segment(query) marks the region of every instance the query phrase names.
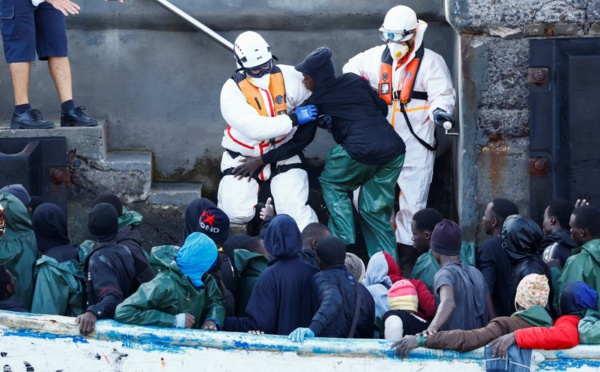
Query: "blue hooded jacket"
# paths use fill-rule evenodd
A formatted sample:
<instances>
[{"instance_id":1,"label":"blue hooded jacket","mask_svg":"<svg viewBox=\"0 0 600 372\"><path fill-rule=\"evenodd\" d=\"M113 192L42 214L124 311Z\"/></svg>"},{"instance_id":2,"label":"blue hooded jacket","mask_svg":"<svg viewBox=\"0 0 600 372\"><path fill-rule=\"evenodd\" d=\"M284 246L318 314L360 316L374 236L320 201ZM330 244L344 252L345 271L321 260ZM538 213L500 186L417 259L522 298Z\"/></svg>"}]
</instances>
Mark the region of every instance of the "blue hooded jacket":
<instances>
[{"instance_id":1,"label":"blue hooded jacket","mask_svg":"<svg viewBox=\"0 0 600 372\"><path fill-rule=\"evenodd\" d=\"M272 219L265 236L265 248L273 255L273 259L268 263L269 267L261 274L253 290L246 309L247 317L227 317L224 329L228 331L247 332L251 330L258 330L268 334L287 335L298 327L308 327L317 306L313 304L312 277L318 272L317 268L300 261L298 254L302 248L302 239L301 234L293 218L284 214L276 216Z\"/></svg>"}]
</instances>

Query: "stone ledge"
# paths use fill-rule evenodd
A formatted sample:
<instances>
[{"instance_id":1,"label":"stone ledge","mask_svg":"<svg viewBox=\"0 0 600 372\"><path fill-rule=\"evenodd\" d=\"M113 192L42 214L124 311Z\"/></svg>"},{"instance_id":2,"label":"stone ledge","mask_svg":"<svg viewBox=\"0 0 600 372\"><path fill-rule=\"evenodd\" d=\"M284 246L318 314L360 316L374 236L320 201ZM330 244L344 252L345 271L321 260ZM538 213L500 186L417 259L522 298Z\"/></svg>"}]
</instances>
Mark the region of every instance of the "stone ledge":
<instances>
[{"instance_id":1,"label":"stone ledge","mask_svg":"<svg viewBox=\"0 0 600 372\"><path fill-rule=\"evenodd\" d=\"M193 200L201 197L202 185L201 183L155 183L151 187L147 202L149 204L168 206L186 206Z\"/></svg>"},{"instance_id":2,"label":"stone ledge","mask_svg":"<svg viewBox=\"0 0 600 372\"><path fill-rule=\"evenodd\" d=\"M107 128L107 122L104 118L99 120L99 125L95 127L60 127L60 119L50 118L55 124L55 128L51 129L10 129L10 122L0 122L0 138L28 138L51 137L66 137L67 149L76 149L78 156L94 160L101 160L105 158L106 154L106 145L105 141Z\"/></svg>"}]
</instances>

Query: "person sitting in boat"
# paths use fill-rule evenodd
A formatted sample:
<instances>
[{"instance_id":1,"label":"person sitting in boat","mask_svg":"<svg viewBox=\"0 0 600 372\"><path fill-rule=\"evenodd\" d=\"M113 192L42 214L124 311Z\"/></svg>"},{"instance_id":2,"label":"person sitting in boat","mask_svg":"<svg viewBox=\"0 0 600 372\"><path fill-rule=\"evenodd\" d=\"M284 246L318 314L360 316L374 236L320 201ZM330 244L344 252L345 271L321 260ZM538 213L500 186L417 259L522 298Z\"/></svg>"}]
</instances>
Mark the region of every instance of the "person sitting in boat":
<instances>
[{"instance_id":1,"label":"person sitting in boat","mask_svg":"<svg viewBox=\"0 0 600 372\"><path fill-rule=\"evenodd\" d=\"M518 287L513 309L518 310L510 316L498 317L489 322L485 327L471 330L462 330L458 329L438 332L427 335L422 333L415 336L407 336L393 344L391 348L396 348L395 355L406 358L410 350L420 346L432 349L454 350L461 352L467 352L484 346L498 337L516 330L520 331L533 327L550 327L553 323L550 315L545 308L548 301L550 289L547 277L539 274L530 274L521 280Z\"/></svg>"},{"instance_id":2,"label":"person sitting in boat","mask_svg":"<svg viewBox=\"0 0 600 372\"><path fill-rule=\"evenodd\" d=\"M419 307L419 299L417 290L410 280L402 279L393 284L387 294L387 299L389 304L390 310L384 314L382 320L383 334L385 339L390 340L396 340L400 339L405 335L415 335L427 329L430 323L417 314ZM432 298L434 296L429 293Z\"/></svg>"},{"instance_id":3,"label":"person sitting in boat","mask_svg":"<svg viewBox=\"0 0 600 372\"><path fill-rule=\"evenodd\" d=\"M5 310L17 312L27 312L27 310L23 308L21 304L12 297L15 292L15 281L13 276L9 270L4 266L0 264L0 310Z\"/></svg>"},{"instance_id":4,"label":"person sitting in boat","mask_svg":"<svg viewBox=\"0 0 600 372\"><path fill-rule=\"evenodd\" d=\"M333 236L320 239L316 245L317 262L321 272L314 275L312 283L314 295L318 298L319 307L308 328L299 327L287 337L292 341L301 342L308 337L361 338L372 338L374 334L375 302L369 291L352 276L346 269L345 263L346 255L346 247L344 241Z\"/></svg>"},{"instance_id":5,"label":"person sitting in boat","mask_svg":"<svg viewBox=\"0 0 600 372\"><path fill-rule=\"evenodd\" d=\"M140 286L138 290L119 305L115 313L115 320L123 323L164 327L189 328L200 328L206 330L219 330L224 321L225 315L224 301L216 279L211 275L206 273L218 262L218 252L216 244L206 235L198 232L194 232L188 236L181 248L169 245L154 247L151 252L150 263L159 268L159 272L153 280Z\"/></svg>"},{"instance_id":6,"label":"person sitting in boat","mask_svg":"<svg viewBox=\"0 0 600 372\"><path fill-rule=\"evenodd\" d=\"M594 289L582 281L573 281L566 283L560 297L559 305L562 314L550 328L536 327L516 330L498 338L488 344L485 351L487 356L505 358L510 347L515 345L523 349L533 349L556 350L573 348L581 343L599 343L600 337L598 325L596 325L598 315L597 310L598 295Z\"/></svg>"},{"instance_id":7,"label":"person sitting in boat","mask_svg":"<svg viewBox=\"0 0 600 372\"><path fill-rule=\"evenodd\" d=\"M313 266L317 267L316 246L319 240L323 238L332 236L330 229L326 225L316 222L314 222L307 225L302 231L303 244L303 248L300 254L300 260L304 262Z\"/></svg>"},{"instance_id":8,"label":"person sitting in boat","mask_svg":"<svg viewBox=\"0 0 600 372\"><path fill-rule=\"evenodd\" d=\"M35 233L39 252L43 255L37 260L35 271L36 277L31 312L35 313L56 315L77 316L83 312L85 299L85 279L83 268L86 257L92 251L91 247L81 247L75 244L71 244L68 235L68 227L66 215L58 205L50 203L43 203L35 211L32 216L33 229Z\"/></svg>"},{"instance_id":9,"label":"person sitting in boat","mask_svg":"<svg viewBox=\"0 0 600 372\"><path fill-rule=\"evenodd\" d=\"M268 262L269 267L261 274L250 297L246 310L247 317L226 317L224 330L242 332L257 331L269 334L287 335L298 327L306 327L310 324L314 311L311 285L313 276L318 272L317 268L301 261L298 256L302 248L302 236L294 219L287 214L280 214L272 218L265 234L264 240L265 248L274 257Z\"/></svg>"},{"instance_id":10,"label":"person sitting in boat","mask_svg":"<svg viewBox=\"0 0 600 372\"><path fill-rule=\"evenodd\" d=\"M93 251L87 258L84 265L84 272L86 276L86 292L87 296L86 309L76 320L82 335L87 335L94 331L96 319L112 319L117 305L134 292L137 283L134 259L130 249L124 245L117 244L115 240L119 231L118 224L118 214L114 207L107 203L101 203L93 207L88 215L88 229L94 242Z\"/></svg>"}]
</instances>

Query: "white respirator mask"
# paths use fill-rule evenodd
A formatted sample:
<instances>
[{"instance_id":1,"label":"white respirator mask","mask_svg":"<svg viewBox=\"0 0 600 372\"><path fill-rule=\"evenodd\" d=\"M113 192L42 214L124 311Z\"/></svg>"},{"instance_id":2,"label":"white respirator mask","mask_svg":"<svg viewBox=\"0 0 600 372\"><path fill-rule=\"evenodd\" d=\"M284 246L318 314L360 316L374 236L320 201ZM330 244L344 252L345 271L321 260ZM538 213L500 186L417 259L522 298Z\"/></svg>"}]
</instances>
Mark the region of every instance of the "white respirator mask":
<instances>
[{"instance_id":1,"label":"white respirator mask","mask_svg":"<svg viewBox=\"0 0 600 372\"><path fill-rule=\"evenodd\" d=\"M270 81L270 75L272 74L265 74L259 78L246 75L248 80L252 85L261 89L267 90L269 89Z\"/></svg>"},{"instance_id":2,"label":"white respirator mask","mask_svg":"<svg viewBox=\"0 0 600 372\"><path fill-rule=\"evenodd\" d=\"M392 42L388 42L387 45L390 51L391 56L393 60L397 61L401 59L406 56L409 52L409 48L408 45L403 45L398 43Z\"/></svg>"}]
</instances>

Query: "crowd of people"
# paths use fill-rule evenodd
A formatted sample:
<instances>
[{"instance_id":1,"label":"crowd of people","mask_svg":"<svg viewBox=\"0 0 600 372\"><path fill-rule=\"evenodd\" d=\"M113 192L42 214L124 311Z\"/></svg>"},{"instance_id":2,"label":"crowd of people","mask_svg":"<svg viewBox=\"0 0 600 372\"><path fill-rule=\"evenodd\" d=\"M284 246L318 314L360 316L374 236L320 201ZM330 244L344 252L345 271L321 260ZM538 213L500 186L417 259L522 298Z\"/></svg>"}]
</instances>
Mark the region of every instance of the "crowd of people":
<instances>
[{"instance_id":1,"label":"crowd of people","mask_svg":"<svg viewBox=\"0 0 600 372\"><path fill-rule=\"evenodd\" d=\"M88 218L89 240L76 244L70 243L65 213L54 204L34 202L22 185L9 185L0 190L0 309L73 316L83 336L93 333L97 319L110 319L129 324L284 335L296 343L312 337L393 339L394 354L406 358L415 347L467 351L487 345L491 364L509 355L512 363L527 364L531 348L570 348L580 343L600 343L600 330L597 289L600 285L600 209L583 201L554 200L546 207L542 226L520 214L516 204L506 199L492 199L482 215L482 226L490 238L478 246L462 238L460 226L426 205L433 168L436 126L453 125L454 91L448 69L440 56L422 46L426 26L409 7L399 6L390 9L379 31L384 44L361 53L344 65L344 74L336 76L330 48L319 47L296 66L275 64L270 46L258 33L247 31L238 36L233 50L238 69L221 89L221 112L227 124L222 140L223 152L217 204L203 198L189 202L184 215L182 246L155 246L148 252L142 249L141 214L128 209L115 194L99 194L91 203ZM320 224L314 211L308 204L308 177L302 166L304 148L312 141L319 126L331 133L337 145L329 152L319 180L330 216L328 225ZM259 184L269 181L272 196L260 211L261 227L259 235L234 234L233 226L246 224L256 216ZM366 263L347 249L356 243L353 209L357 210L369 258ZM394 214L395 185L400 186L399 211ZM41 126L15 121L17 127ZM96 125L92 123L75 122L65 125ZM78 120L87 120L81 111Z\"/></svg>"},{"instance_id":2,"label":"crowd of people","mask_svg":"<svg viewBox=\"0 0 600 372\"><path fill-rule=\"evenodd\" d=\"M465 352L485 346L491 362L508 357L511 363L527 363L531 358L530 349L564 349L583 343L600 343L600 317L597 294L599 271L600 209L589 204L554 200L546 209L542 228L529 218L519 215L517 206L507 199L495 199L488 204L481 220L491 238L479 246L472 263L468 252L473 246L462 241L460 227L430 207L417 212L412 224L414 247L419 256L412 274L405 278L393 256L384 250L373 254L367 263L348 251L344 241L336 237L326 225L314 221L301 231L292 216L276 213L270 202L263 209L259 236L231 233L229 217L209 199L196 199L187 205L182 226L184 241L181 247L172 245L155 246L148 255L141 247L142 238L138 228L144 217L126 207L115 194L99 194L92 202L88 216L89 240L73 245L69 240L65 213L52 203L34 204L22 185L9 185L0 190L0 309L5 310L72 316L84 336L94 332L97 319L112 319L129 324L282 335L297 343L311 337L382 338L393 341L394 354L405 358L416 346Z\"/></svg>"}]
</instances>

